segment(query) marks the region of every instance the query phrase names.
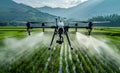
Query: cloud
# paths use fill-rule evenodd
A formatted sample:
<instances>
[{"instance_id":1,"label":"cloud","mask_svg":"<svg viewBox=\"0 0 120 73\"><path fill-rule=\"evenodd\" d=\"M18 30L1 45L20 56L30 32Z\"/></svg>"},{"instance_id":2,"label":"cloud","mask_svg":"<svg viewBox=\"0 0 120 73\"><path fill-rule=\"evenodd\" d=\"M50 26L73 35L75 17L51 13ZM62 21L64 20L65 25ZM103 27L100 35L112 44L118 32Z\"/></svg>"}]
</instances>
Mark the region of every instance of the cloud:
<instances>
[{"instance_id":1,"label":"cloud","mask_svg":"<svg viewBox=\"0 0 120 73\"><path fill-rule=\"evenodd\" d=\"M86 0L12 0L18 3L22 3L33 7L40 7L47 6L55 8L58 7L63 8L67 8L75 6L83 2L88 1Z\"/></svg>"}]
</instances>

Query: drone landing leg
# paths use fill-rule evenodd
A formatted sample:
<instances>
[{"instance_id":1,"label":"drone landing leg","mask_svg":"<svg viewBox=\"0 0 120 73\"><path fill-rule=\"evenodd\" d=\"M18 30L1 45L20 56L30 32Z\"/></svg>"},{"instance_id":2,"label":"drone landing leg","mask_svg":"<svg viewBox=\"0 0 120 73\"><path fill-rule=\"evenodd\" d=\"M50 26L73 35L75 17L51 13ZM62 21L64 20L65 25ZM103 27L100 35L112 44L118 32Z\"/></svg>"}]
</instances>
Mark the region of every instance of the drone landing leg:
<instances>
[{"instance_id":1,"label":"drone landing leg","mask_svg":"<svg viewBox=\"0 0 120 73\"><path fill-rule=\"evenodd\" d=\"M48 48L50 51L54 38L56 34L56 30L55 30L53 35L52 38L50 45L50 47Z\"/></svg>"},{"instance_id":2,"label":"drone landing leg","mask_svg":"<svg viewBox=\"0 0 120 73\"><path fill-rule=\"evenodd\" d=\"M65 34L67 38L69 45L72 51L73 49L71 46L71 44L67 31L65 31Z\"/></svg>"}]
</instances>

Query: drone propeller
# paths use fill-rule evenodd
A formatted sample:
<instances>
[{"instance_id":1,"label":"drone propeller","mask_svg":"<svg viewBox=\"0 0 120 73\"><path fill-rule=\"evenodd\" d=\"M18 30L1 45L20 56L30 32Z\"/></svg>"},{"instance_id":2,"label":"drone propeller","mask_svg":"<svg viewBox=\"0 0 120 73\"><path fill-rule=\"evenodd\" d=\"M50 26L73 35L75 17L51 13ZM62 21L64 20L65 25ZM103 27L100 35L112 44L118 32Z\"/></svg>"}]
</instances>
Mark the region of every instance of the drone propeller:
<instances>
[{"instance_id":1,"label":"drone propeller","mask_svg":"<svg viewBox=\"0 0 120 73\"><path fill-rule=\"evenodd\" d=\"M24 21L12 21L9 23L13 23L22 24L26 24L28 22Z\"/></svg>"},{"instance_id":2,"label":"drone propeller","mask_svg":"<svg viewBox=\"0 0 120 73\"><path fill-rule=\"evenodd\" d=\"M56 23L54 22L30 22L28 23L35 24L40 24L45 23L43 24L52 23Z\"/></svg>"},{"instance_id":3,"label":"drone propeller","mask_svg":"<svg viewBox=\"0 0 120 73\"><path fill-rule=\"evenodd\" d=\"M91 22L96 24L97 23L110 23L110 21L93 21Z\"/></svg>"},{"instance_id":4,"label":"drone propeller","mask_svg":"<svg viewBox=\"0 0 120 73\"><path fill-rule=\"evenodd\" d=\"M73 21L71 22L82 23L89 23L89 21Z\"/></svg>"},{"instance_id":5,"label":"drone propeller","mask_svg":"<svg viewBox=\"0 0 120 73\"><path fill-rule=\"evenodd\" d=\"M76 30L77 32L77 27L78 25L76 24L81 23L88 23L88 28L87 26L88 31L88 35L91 35L91 33L93 29L93 24L98 24L105 23L103 24L108 23L110 23L110 21L72 21L77 23L75 23Z\"/></svg>"},{"instance_id":6,"label":"drone propeller","mask_svg":"<svg viewBox=\"0 0 120 73\"><path fill-rule=\"evenodd\" d=\"M93 24L97 24L100 23L98 24L103 23L110 23L110 21L91 21L93 22L89 22L88 25L88 32L89 34L87 35L91 35L91 33L93 29Z\"/></svg>"},{"instance_id":7,"label":"drone propeller","mask_svg":"<svg viewBox=\"0 0 120 73\"><path fill-rule=\"evenodd\" d=\"M110 23L110 21L74 21L72 22L81 23L88 23L92 22L93 24L96 23Z\"/></svg>"},{"instance_id":8,"label":"drone propeller","mask_svg":"<svg viewBox=\"0 0 120 73\"><path fill-rule=\"evenodd\" d=\"M26 24L28 35L30 35L30 29L35 28L43 28L43 33L45 29L46 28L58 28L55 26L45 26L45 24L50 23L56 23L54 22L27 22ZM41 26L31 26L31 24L41 24Z\"/></svg>"}]
</instances>

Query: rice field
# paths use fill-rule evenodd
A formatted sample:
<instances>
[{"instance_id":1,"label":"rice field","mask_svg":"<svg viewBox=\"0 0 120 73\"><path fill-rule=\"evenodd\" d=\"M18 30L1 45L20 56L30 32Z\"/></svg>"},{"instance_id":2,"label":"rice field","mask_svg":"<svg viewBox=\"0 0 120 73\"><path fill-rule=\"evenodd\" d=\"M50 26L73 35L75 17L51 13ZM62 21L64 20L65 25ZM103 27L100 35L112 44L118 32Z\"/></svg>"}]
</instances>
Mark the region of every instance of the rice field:
<instances>
[{"instance_id":1,"label":"rice field","mask_svg":"<svg viewBox=\"0 0 120 73\"><path fill-rule=\"evenodd\" d=\"M25 31L24 27L17 27L16 29L13 27L0 27L0 73L120 73L120 44L119 46L120 42L120 28L105 28L101 27L101 29L98 29L98 27L95 29L94 30L91 37L87 36L86 30L79 29L77 33L74 32L74 29L71 29L69 33L70 38L72 42L72 44L73 50L71 50L66 39L64 39L64 43L62 45L56 44L56 41L55 41L58 37L56 35L56 39L54 41L53 45L51 50L48 50L49 45L52 35L52 31L54 30L46 29L46 32L41 32L41 29L34 29L31 36L27 36L26 29ZM64 36L63 34L64 38L67 38Z\"/></svg>"}]
</instances>

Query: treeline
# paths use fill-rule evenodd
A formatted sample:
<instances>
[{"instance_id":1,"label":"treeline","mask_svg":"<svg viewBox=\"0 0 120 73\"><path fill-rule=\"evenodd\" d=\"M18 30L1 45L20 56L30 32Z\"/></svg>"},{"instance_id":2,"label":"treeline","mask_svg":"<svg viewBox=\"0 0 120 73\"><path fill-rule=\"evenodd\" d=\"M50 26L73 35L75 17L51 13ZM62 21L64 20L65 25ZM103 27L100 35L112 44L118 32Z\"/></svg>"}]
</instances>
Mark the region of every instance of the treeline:
<instances>
[{"instance_id":1,"label":"treeline","mask_svg":"<svg viewBox=\"0 0 120 73\"><path fill-rule=\"evenodd\" d=\"M0 26L25 26L25 23L21 23L11 22L0 22Z\"/></svg>"},{"instance_id":2,"label":"treeline","mask_svg":"<svg viewBox=\"0 0 120 73\"><path fill-rule=\"evenodd\" d=\"M94 17L88 20L91 21L110 21L110 23L106 24L100 24L100 26L120 26L120 15L116 14L111 14L113 15L101 16ZM96 25L97 25L97 24L96 23ZM98 26L99 26L99 25L98 24Z\"/></svg>"},{"instance_id":3,"label":"treeline","mask_svg":"<svg viewBox=\"0 0 120 73\"><path fill-rule=\"evenodd\" d=\"M101 16L93 17L87 20L92 21L110 21L110 23L106 23L98 24L94 24L97 26L120 26L120 15L116 14L111 14L113 15ZM12 22L0 22L0 26L24 26L25 24L26 23L22 23Z\"/></svg>"}]
</instances>

